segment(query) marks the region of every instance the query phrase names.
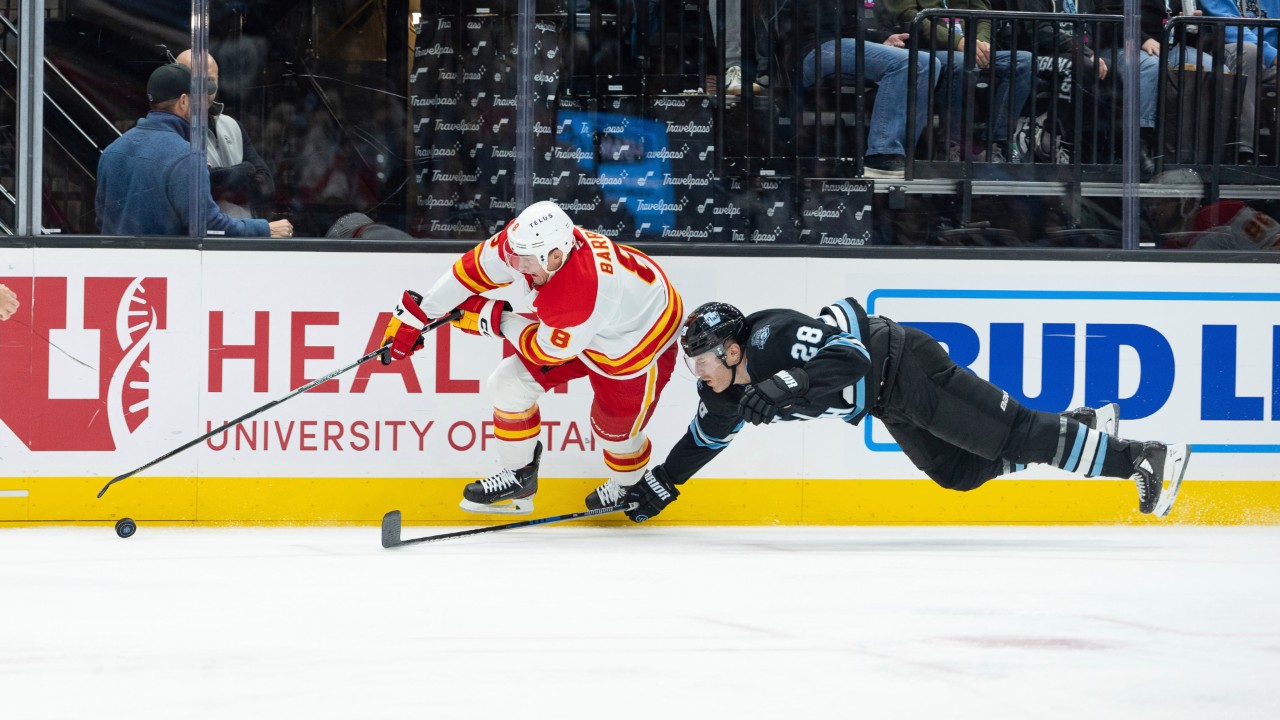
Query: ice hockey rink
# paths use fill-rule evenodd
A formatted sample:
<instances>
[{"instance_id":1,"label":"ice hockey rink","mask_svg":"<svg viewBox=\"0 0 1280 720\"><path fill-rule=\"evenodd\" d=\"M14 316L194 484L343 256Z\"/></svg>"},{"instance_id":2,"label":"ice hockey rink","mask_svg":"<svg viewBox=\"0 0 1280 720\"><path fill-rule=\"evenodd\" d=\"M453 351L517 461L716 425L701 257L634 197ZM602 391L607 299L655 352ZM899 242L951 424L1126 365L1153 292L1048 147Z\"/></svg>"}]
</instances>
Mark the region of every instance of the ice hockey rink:
<instances>
[{"instance_id":1,"label":"ice hockey rink","mask_svg":"<svg viewBox=\"0 0 1280 720\"><path fill-rule=\"evenodd\" d=\"M0 716L14 720L71 718L695 718L1278 718L1280 703L1280 528L1144 526L1071 527L722 528L558 524L383 550L377 528L153 528L144 522L131 540L117 538L109 525L0 529ZM458 529L405 525L405 538Z\"/></svg>"}]
</instances>

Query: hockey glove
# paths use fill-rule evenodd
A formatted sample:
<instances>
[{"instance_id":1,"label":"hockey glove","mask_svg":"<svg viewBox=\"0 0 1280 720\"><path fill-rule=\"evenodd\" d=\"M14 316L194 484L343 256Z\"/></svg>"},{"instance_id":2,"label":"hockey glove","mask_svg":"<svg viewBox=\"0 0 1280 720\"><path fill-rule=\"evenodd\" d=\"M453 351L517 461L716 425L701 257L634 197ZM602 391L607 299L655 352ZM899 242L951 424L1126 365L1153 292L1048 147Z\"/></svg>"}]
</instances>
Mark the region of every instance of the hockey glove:
<instances>
[{"instance_id":1,"label":"hockey glove","mask_svg":"<svg viewBox=\"0 0 1280 720\"><path fill-rule=\"evenodd\" d=\"M625 504L635 503L637 507L625 511L625 515L634 522L641 523L657 515L679 496L679 491L670 481L663 467L659 465L646 471L640 480L626 488L622 501Z\"/></svg>"},{"instance_id":2,"label":"hockey glove","mask_svg":"<svg viewBox=\"0 0 1280 720\"><path fill-rule=\"evenodd\" d=\"M746 392L739 402L739 412L746 422L757 425L770 423L778 413L786 410L801 401L809 388L808 376L802 369L794 368L781 371L762 381L746 388Z\"/></svg>"},{"instance_id":3,"label":"hockey glove","mask_svg":"<svg viewBox=\"0 0 1280 720\"><path fill-rule=\"evenodd\" d=\"M502 312L511 310L511 304L505 301L489 299L478 295L473 295L461 303L457 308L462 311L462 316L450 323L465 333L486 337L502 337L500 325Z\"/></svg>"},{"instance_id":4,"label":"hockey glove","mask_svg":"<svg viewBox=\"0 0 1280 720\"><path fill-rule=\"evenodd\" d=\"M383 346L388 348L381 356L382 364L390 364L391 359L403 359L409 357L418 349L424 346L422 336L423 328L431 321L419 305L423 299L421 295L409 290L405 290L384 333Z\"/></svg>"}]
</instances>

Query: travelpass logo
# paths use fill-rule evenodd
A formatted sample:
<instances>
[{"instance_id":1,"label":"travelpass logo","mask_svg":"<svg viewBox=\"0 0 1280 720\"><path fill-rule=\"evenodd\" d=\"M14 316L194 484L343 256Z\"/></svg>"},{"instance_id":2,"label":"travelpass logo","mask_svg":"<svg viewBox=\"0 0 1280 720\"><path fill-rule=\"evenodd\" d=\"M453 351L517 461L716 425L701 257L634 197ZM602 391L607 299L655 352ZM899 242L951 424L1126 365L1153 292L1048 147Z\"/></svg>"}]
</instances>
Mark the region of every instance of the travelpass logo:
<instances>
[{"instance_id":1,"label":"travelpass logo","mask_svg":"<svg viewBox=\"0 0 1280 720\"><path fill-rule=\"evenodd\" d=\"M1117 291L884 289L868 294L867 310L916 327L939 339L956 363L991 381L1030 408L1057 413L1082 404L1094 406L1118 402L1123 422L1152 420L1164 435L1193 442L1197 452L1280 454L1280 293ZM876 441L868 425L867 444L873 450L897 450L895 443ZM1130 427L1154 438L1139 426Z\"/></svg>"},{"instance_id":2,"label":"travelpass logo","mask_svg":"<svg viewBox=\"0 0 1280 720\"><path fill-rule=\"evenodd\" d=\"M148 419L150 404L150 347L154 333L166 325L167 281L161 278L99 277L0 278L17 293L25 311L0 327L0 382L4 383L0 398L0 421L32 451L111 451Z\"/></svg>"}]
</instances>

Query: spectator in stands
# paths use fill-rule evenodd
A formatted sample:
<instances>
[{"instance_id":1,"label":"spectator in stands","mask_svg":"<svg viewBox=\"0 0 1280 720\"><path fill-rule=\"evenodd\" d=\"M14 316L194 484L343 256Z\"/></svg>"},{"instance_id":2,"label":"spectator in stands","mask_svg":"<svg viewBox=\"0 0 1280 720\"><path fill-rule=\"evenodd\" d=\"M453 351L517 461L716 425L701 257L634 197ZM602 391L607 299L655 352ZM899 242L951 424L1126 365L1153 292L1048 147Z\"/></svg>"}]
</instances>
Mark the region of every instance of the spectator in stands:
<instances>
[{"instance_id":1,"label":"spectator in stands","mask_svg":"<svg viewBox=\"0 0 1280 720\"><path fill-rule=\"evenodd\" d=\"M254 217L251 208L268 206L276 191L270 169L255 148L240 124L232 117L224 112L223 104L216 101L217 87L220 78L218 65L212 55L208 55L208 77L215 89L210 95L207 130L206 150L210 172L211 193L221 210L229 216L240 219ZM177 55L176 62L191 68L191 50L186 50Z\"/></svg>"},{"instance_id":2,"label":"spectator in stands","mask_svg":"<svg viewBox=\"0 0 1280 720\"><path fill-rule=\"evenodd\" d=\"M19 302L14 292L5 285L0 284L0 321L8 320L19 308Z\"/></svg>"},{"instance_id":3,"label":"spectator in stands","mask_svg":"<svg viewBox=\"0 0 1280 720\"><path fill-rule=\"evenodd\" d=\"M189 228L192 196L205 203L206 218L205 231L222 231L228 235L285 237L292 236L292 226L287 220L273 221L233 218L220 211L210 195L208 166L192 158L189 137L193 103L190 97L191 72L188 67L174 63L157 67L148 80L147 93L151 106L149 114L106 148L99 161L97 178L96 211L97 224L105 235L186 235ZM194 180L198 184L193 194L191 184Z\"/></svg>"},{"instance_id":4,"label":"spectator in stands","mask_svg":"<svg viewBox=\"0 0 1280 720\"><path fill-rule=\"evenodd\" d=\"M1155 169L1154 157L1159 153L1159 144L1155 136L1158 84L1161 76L1160 69L1161 37L1166 35L1165 25L1171 16L1168 0L1141 0L1141 42L1139 54L1139 95L1140 157L1142 173L1150 175ZM1098 27L1098 47L1104 57L1113 57L1120 68L1126 67L1122 23L1110 23ZM1206 69L1211 68L1211 57L1179 44L1171 46L1166 58L1167 66L1174 67L1185 62L1197 64ZM1096 0L1095 13L1124 16L1124 0ZM1115 76L1123 82L1125 72L1118 72Z\"/></svg>"},{"instance_id":5,"label":"spectator in stands","mask_svg":"<svg viewBox=\"0 0 1280 720\"><path fill-rule=\"evenodd\" d=\"M707 0L712 32L718 46L723 45L725 94L733 96L741 95L744 81L744 73L742 65L742 0ZM765 67L767 54L760 52L766 33L760 31L753 21L754 36L757 40L757 75ZM718 13L720 2L724 3L725 19L725 35L722 39L719 35ZM756 79L752 77L753 93L764 93L764 87Z\"/></svg>"},{"instance_id":6,"label":"spectator in stands","mask_svg":"<svg viewBox=\"0 0 1280 720\"><path fill-rule=\"evenodd\" d=\"M1031 54L1025 51L993 50L991 20L979 19L968 24L972 37L964 36L965 22L950 23L937 18L931 18L919 24L921 49L944 48L953 52L938 52L936 57L950 69L949 78L938 90L942 98L952 98L949 103L950 118L949 159L954 161L988 159L992 162L1016 161L1009 146L1009 132L1012 118L1008 111L1011 94L1015 114L1024 106L1031 90ZM965 88L971 73L964 66L964 52L969 41L972 41L976 65L981 72L993 67L996 83L992 99L994 122L987 134L987 152L967 152L963 126ZM916 14L928 9L991 11L990 0L883 0L875 8L885 30L898 33L909 32Z\"/></svg>"},{"instance_id":7,"label":"spectator in stands","mask_svg":"<svg viewBox=\"0 0 1280 720\"><path fill-rule=\"evenodd\" d=\"M839 17L834 6L824 0L797 0L800 26L790 39L802 45L802 81L805 88L815 87L819 76L826 78L842 73L847 84L854 81L853 75L857 72L856 55L859 44L863 46L864 60L863 77L879 85L867 132L867 147L864 163L866 177L904 178L909 68L909 53L905 48L910 36L906 33L890 34L878 30L862 29L861 40L850 37L840 37L841 31L854 31L859 27L857 15L861 2L844 2L846 17ZM917 76L915 133L917 138L925 125L929 90L940 74L941 63L921 51L915 71Z\"/></svg>"},{"instance_id":8,"label":"spectator in stands","mask_svg":"<svg viewBox=\"0 0 1280 720\"><path fill-rule=\"evenodd\" d=\"M1089 45L1086 33L1074 23L1021 20L1015 23L1004 23L997 32L996 46L1005 50L1017 49L1031 51L1035 57L1037 78L1048 91L1048 100L1037 102L1032 123L1043 125L1045 132L1056 136L1033 147L1035 134L1029 136L1026 150L1040 150L1046 162L1069 162L1062 140L1071 135L1069 128L1075 114L1069 110L1072 104L1091 94L1097 98L1096 81L1087 81L1084 88L1073 88L1074 72L1072 64L1078 49L1086 66L1086 79L1091 71L1099 82L1107 77L1109 69L1104 59L1097 56ZM994 10L1036 13L1075 12L1074 0L1065 3L1070 9L1060 6L1057 0L993 0ZM1056 113L1050 113L1050 104L1057 103ZM1047 127L1051 118L1056 120L1056 127Z\"/></svg>"},{"instance_id":9,"label":"spectator in stands","mask_svg":"<svg viewBox=\"0 0 1280 720\"><path fill-rule=\"evenodd\" d=\"M1274 87L1277 79L1277 47L1280 42L1280 32L1274 27L1264 28L1255 27L1226 27L1223 32L1223 61L1226 67L1244 76L1245 80L1239 120L1238 149L1240 163L1252 163L1255 149L1253 142L1257 124L1257 105L1259 97L1259 83ZM1209 16L1243 18L1280 18L1280 0L1199 0L1205 14ZM1258 54L1262 55L1262 71L1259 77L1258 70ZM1244 41L1238 45L1241 36Z\"/></svg>"},{"instance_id":10,"label":"spectator in stands","mask_svg":"<svg viewBox=\"0 0 1280 720\"><path fill-rule=\"evenodd\" d=\"M1105 78L1109 69L1102 58L1097 58L1084 32L1077 32L1080 28L1070 22L1019 21L1016 26L1005 24L998 31L998 47L1002 49L1012 49L1014 39L1018 49L1033 51L1040 56L1057 56L1061 59L1069 61L1078 46L1086 61L1095 66L1100 79ZM1088 5L1089 0L1065 0L1061 3L1057 0L992 0L993 10L1035 13L1065 13L1090 12ZM1069 64L1060 64L1063 72L1069 72ZM1017 33L1016 38L1010 36L1015 28Z\"/></svg>"}]
</instances>

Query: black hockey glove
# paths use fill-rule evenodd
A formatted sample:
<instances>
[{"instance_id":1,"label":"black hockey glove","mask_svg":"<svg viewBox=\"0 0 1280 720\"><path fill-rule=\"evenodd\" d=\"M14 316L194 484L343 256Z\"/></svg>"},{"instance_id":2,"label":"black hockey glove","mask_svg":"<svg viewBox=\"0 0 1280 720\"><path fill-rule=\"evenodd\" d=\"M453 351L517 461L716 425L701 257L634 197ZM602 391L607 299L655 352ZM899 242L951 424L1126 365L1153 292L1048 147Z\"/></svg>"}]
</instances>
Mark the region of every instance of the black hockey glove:
<instances>
[{"instance_id":1,"label":"black hockey glove","mask_svg":"<svg viewBox=\"0 0 1280 720\"><path fill-rule=\"evenodd\" d=\"M635 503L637 507L625 511L626 516L634 522L641 523L657 515L679 496L679 492L669 479L663 467L659 465L645 472L641 480L628 487L623 497L623 504Z\"/></svg>"},{"instance_id":2,"label":"black hockey glove","mask_svg":"<svg viewBox=\"0 0 1280 720\"><path fill-rule=\"evenodd\" d=\"M739 412L746 422L757 425L770 423L780 411L784 411L802 400L809 388L809 381L807 375L801 368L780 371L762 381L746 388L746 392L739 402Z\"/></svg>"}]
</instances>

